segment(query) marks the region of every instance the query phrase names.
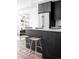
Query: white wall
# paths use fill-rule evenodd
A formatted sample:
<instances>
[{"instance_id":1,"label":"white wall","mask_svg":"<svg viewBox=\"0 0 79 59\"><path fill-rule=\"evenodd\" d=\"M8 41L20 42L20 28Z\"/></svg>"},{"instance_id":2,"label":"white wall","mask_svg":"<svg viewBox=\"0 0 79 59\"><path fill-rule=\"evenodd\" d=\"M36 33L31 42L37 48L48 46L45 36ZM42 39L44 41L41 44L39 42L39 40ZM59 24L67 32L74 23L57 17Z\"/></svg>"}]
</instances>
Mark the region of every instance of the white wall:
<instances>
[{"instance_id":1,"label":"white wall","mask_svg":"<svg viewBox=\"0 0 79 59\"><path fill-rule=\"evenodd\" d=\"M17 19L18 24L17 22L18 28L18 33L20 29L20 21L22 17L23 16L27 16L27 14L31 15L29 16L30 18L29 19L29 23L30 27L33 27L34 28L38 26L38 4L37 0L18 0L17 3L17 12L18 16L17 17L18 21Z\"/></svg>"},{"instance_id":2,"label":"white wall","mask_svg":"<svg viewBox=\"0 0 79 59\"><path fill-rule=\"evenodd\" d=\"M19 12L19 16L23 16L23 15L27 16L27 14L31 15L29 16L30 20L29 18L30 26L33 27L37 27L38 25L38 13L37 8L35 8L31 9L22 11Z\"/></svg>"},{"instance_id":3,"label":"white wall","mask_svg":"<svg viewBox=\"0 0 79 59\"><path fill-rule=\"evenodd\" d=\"M21 25L20 21L21 21L22 16L27 16L27 14L31 15L28 17L30 17L29 22L30 27L33 27L34 28L38 26L38 4L37 0L17 0L17 30L19 35L19 33L21 28L20 24Z\"/></svg>"}]
</instances>

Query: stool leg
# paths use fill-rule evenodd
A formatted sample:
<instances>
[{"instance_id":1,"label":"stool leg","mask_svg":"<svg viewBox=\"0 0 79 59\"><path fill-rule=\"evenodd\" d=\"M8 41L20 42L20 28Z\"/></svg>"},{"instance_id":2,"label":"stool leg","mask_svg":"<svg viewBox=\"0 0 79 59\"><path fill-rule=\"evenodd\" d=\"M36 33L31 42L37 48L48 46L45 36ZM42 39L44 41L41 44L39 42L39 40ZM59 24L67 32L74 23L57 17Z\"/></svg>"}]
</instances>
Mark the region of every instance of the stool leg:
<instances>
[{"instance_id":1,"label":"stool leg","mask_svg":"<svg viewBox=\"0 0 79 59\"><path fill-rule=\"evenodd\" d=\"M42 47L41 40L39 40L41 51L42 49Z\"/></svg>"},{"instance_id":2,"label":"stool leg","mask_svg":"<svg viewBox=\"0 0 79 59\"><path fill-rule=\"evenodd\" d=\"M30 43L30 51L32 51L32 40Z\"/></svg>"},{"instance_id":3,"label":"stool leg","mask_svg":"<svg viewBox=\"0 0 79 59\"><path fill-rule=\"evenodd\" d=\"M30 47L29 56L31 53L32 49L32 45L33 41L31 41L30 43Z\"/></svg>"},{"instance_id":4,"label":"stool leg","mask_svg":"<svg viewBox=\"0 0 79 59\"><path fill-rule=\"evenodd\" d=\"M38 59L36 58L37 46L37 41L35 41L35 59Z\"/></svg>"}]
</instances>

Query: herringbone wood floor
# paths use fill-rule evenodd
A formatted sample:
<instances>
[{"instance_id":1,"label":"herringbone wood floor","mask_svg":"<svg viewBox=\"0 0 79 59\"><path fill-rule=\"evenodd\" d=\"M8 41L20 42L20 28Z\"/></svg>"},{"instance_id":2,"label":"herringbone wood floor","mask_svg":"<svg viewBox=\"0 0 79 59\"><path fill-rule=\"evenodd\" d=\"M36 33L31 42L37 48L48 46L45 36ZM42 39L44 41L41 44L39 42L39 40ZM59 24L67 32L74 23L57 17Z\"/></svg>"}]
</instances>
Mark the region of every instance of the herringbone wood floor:
<instances>
[{"instance_id":1,"label":"herringbone wood floor","mask_svg":"<svg viewBox=\"0 0 79 59\"><path fill-rule=\"evenodd\" d=\"M28 52L31 50L25 47L26 42L24 41L26 40L18 40L17 43L17 59L35 59L35 55L34 50L31 55L28 55ZM42 59L42 54L37 52L36 55L36 59Z\"/></svg>"}]
</instances>

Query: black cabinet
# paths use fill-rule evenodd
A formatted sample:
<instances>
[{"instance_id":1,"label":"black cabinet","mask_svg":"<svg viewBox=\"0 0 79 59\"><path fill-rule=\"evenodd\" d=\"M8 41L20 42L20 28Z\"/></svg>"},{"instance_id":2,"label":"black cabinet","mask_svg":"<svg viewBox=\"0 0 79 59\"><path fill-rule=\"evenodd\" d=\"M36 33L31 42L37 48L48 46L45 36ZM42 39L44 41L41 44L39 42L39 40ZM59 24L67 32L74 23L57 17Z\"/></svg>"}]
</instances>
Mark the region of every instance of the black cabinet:
<instances>
[{"instance_id":1,"label":"black cabinet","mask_svg":"<svg viewBox=\"0 0 79 59\"><path fill-rule=\"evenodd\" d=\"M55 3L55 7L54 11L56 12L54 12L55 16L56 21L57 20L61 19L61 1L56 1Z\"/></svg>"},{"instance_id":2,"label":"black cabinet","mask_svg":"<svg viewBox=\"0 0 79 59\"><path fill-rule=\"evenodd\" d=\"M51 17L55 17L55 19L60 19L61 17L61 1L57 1L53 2L51 1L49 2L43 3L38 5L38 12L41 13L48 13L46 12L52 13L51 16L52 14L55 15Z\"/></svg>"},{"instance_id":3,"label":"black cabinet","mask_svg":"<svg viewBox=\"0 0 79 59\"><path fill-rule=\"evenodd\" d=\"M55 32L47 31L49 32L44 31L43 34L43 41L42 39L43 43L43 48L44 52L43 50L43 55L45 59L52 59L61 58L61 32Z\"/></svg>"},{"instance_id":4,"label":"black cabinet","mask_svg":"<svg viewBox=\"0 0 79 59\"><path fill-rule=\"evenodd\" d=\"M43 31L42 34L42 41L41 39L42 43L43 52L42 55L43 53L43 58L46 59L47 59L49 54L48 51L48 43L47 45L48 41L47 43L48 39L48 32L47 31Z\"/></svg>"},{"instance_id":5,"label":"black cabinet","mask_svg":"<svg viewBox=\"0 0 79 59\"><path fill-rule=\"evenodd\" d=\"M61 33L59 32L57 32L56 37L57 43L56 50L57 48L56 52L57 51L56 55L57 57L61 57Z\"/></svg>"},{"instance_id":6,"label":"black cabinet","mask_svg":"<svg viewBox=\"0 0 79 59\"><path fill-rule=\"evenodd\" d=\"M40 37L41 38L42 46L42 52L41 49L37 48L39 49L37 51L42 53L44 59L55 59L60 58L61 59L61 32L49 31L35 30L26 30L27 36L29 33L29 36ZM33 43L32 49L34 50L34 46L35 47ZM29 49L28 45L27 46ZM38 43L38 45L39 45L39 44Z\"/></svg>"},{"instance_id":7,"label":"black cabinet","mask_svg":"<svg viewBox=\"0 0 79 59\"><path fill-rule=\"evenodd\" d=\"M43 3L38 5L38 13L40 14L45 13L49 13L49 28L54 27L55 27L56 20L61 19L61 1L57 1L53 2L51 1L49 2Z\"/></svg>"},{"instance_id":8,"label":"black cabinet","mask_svg":"<svg viewBox=\"0 0 79 59\"><path fill-rule=\"evenodd\" d=\"M51 8L52 2L47 2L45 3L39 4L38 6L39 10L38 8L39 13L51 12Z\"/></svg>"}]
</instances>

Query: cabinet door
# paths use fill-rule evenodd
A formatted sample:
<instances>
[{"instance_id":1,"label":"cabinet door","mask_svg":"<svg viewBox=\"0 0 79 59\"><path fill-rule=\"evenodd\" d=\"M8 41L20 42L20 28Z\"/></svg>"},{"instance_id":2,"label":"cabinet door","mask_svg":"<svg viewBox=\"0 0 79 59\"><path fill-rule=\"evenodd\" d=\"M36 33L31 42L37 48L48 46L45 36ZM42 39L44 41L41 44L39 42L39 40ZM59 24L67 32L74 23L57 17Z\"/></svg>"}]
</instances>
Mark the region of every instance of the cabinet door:
<instances>
[{"instance_id":1,"label":"cabinet door","mask_svg":"<svg viewBox=\"0 0 79 59\"><path fill-rule=\"evenodd\" d=\"M46 48L48 48L49 58L52 59L54 58L61 57L61 33L59 32L48 32L48 38L47 43L48 47Z\"/></svg>"},{"instance_id":2,"label":"cabinet door","mask_svg":"<svg viewBox=\"0 0 79 59\"><path fill-rule=\"evenodd\" d=\"M57 1L56 3L55 1L55 19L57 20L61 19L61 1Z\"/></svg>"},{"instance_id":3,"label":"cabinet door","mask_svg":"<svg viewBox=\"0 0 79 59\"><path fill-rule=\"evenodd\" d=\"M47 2L45 3L39 4L38 7L38 12L41 13L46 12L50 12L51 10L51 2Z\"/></svg>"},{"instance_id":4,"label":"cabinet door","mask_svg":"<svg viewBox=\"0 0 79 59\"><path fill-rule=\"evenodd\" d=\"M44 59L47 59L49 54L48 51L48 46L47 42L48 38L48 34L47 31L43 31L42 34L42 42L43 54Z\"/></svg>"},{"instance_id":5,"label":"cabinet door","mask_svg":"<svg viewBox=\"0 0 79 59\"><path fill-rule=\"evenodd\" d=\"M57 40L57 47L56 45L57 49L57 57L61 57L61 33L59 32L58 31L56 36Z\"/></svg>"}]
</instances>

